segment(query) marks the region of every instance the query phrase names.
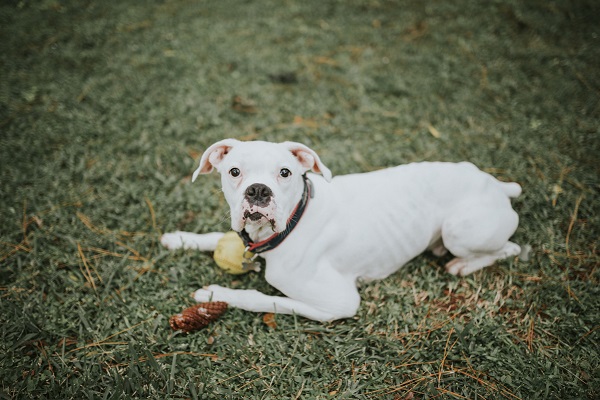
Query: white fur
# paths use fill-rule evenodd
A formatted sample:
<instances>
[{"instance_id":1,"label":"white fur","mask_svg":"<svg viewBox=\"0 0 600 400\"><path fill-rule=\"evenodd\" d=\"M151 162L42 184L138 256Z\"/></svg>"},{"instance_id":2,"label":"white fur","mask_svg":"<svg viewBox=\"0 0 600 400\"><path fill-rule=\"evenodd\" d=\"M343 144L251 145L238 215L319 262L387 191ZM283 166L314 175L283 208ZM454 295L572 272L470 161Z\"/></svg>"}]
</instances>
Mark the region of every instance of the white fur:
<instances>
[{"instance_id":1,"label":"white fur","mask_svg":"<svg viewBox=\"0 0 600 400\"><path fill-rule=\"evenodd\" d=\"M303 189L302 174L310 170L324 175L308 174L314 188L314 194L297 226L279 247L260 255L266 259L266 280L286 296L269 296L254 290L235 290L213 285L195 291L196 301L224 301L235 307L257 312L294 313L312 319L322 321L351 317L357 312L360 301L356 281L386 278L417 255L428 249L441 256L448 251L456 257L446 265L447 272L456 275L466 275L493 264L497 260L518 255L520 247L508 240L518 226L518 216L511 206L510 198L519 196L521 189L517 183L502 183L469 163L415 163L368 173L341 176L331 179L331 174L314 151L298 143L241 142L228 138L211 146L204 154L194 178L200 173L209 173L214 167L221 173L223 190L231 211L232 229L238 231L244 228L256 242L285 229L287 220L301 197ZM273 225L266 217L256 221L243 219L243 213L248 207L244 194L247 187L255 183L267 185L274 194L266 209L275 216ZM181 232L163 234L161 241L168 248L194 248L205 251L213 250L221 233L201 235ZM283 167L293 172L290 177L282 178L280 172ZM235 178L228 172L237 167L242 173Z\"/></svg>"}]
</instances>

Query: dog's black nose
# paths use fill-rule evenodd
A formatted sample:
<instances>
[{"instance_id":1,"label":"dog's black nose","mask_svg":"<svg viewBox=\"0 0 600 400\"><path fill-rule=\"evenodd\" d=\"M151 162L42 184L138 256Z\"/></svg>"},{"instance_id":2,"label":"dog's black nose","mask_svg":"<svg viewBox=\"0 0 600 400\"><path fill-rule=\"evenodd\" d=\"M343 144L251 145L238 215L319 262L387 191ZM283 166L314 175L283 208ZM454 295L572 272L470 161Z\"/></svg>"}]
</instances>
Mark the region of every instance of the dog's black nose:
<instances>
[{"instance_id":1,"label":"dog's black nose","mask_svg":"<svg viewBox=\"0 0 600 400\"><path fill-rule=\"evenodd\" d=\"M266 207L270 202L273 193L269 187L263 184L256 183L251 185L246 189L245 194L246 198L250 204L259 206L260 207Z\"/></svg>"}]
</instances>

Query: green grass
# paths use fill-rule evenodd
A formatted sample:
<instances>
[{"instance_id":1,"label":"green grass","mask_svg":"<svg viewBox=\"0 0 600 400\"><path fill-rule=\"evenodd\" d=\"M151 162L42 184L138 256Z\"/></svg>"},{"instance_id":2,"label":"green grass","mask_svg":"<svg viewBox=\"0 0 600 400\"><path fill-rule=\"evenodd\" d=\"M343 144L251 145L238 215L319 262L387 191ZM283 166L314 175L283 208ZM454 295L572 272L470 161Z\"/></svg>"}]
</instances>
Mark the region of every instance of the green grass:
<instances>
[{"instance_id":1,"label":"green grass","mask_svg":"<svg viewBox=\"0 0 600 400\"><path fill-rule=\"evenodd\" d=\"M75 2L70 1L4 2L0 7L0 371L1 399L235 398L370 399L448 398L491 399L594 399L600 397L599 191L600 117L600 32L596 19L600 9L596 1L423 2L419 1L233 1ZM232 309L207 329L188 336L170 331L167 318L192 303L189 293L203 285L213 283L274 293L260 274L232 276L219 272L209 254L165 251L157 241L161 232L179 229L199 232L228 229L227 209L215 174L192 185L189 178L203 149L223 137L302 142L314 148L336 175L422 160L470 160L501 179L521 182L525 193L513 203L522 219L514 241L533 247L529 261L510 259L464 279L445 274L442 261L424 254L386 280L361 287L362 305L356 318L325 324L279 315L274 329L264 323L261 316ZM297 82L282 83L271 77L294 72Z\"/></svg>"}]
</instances>

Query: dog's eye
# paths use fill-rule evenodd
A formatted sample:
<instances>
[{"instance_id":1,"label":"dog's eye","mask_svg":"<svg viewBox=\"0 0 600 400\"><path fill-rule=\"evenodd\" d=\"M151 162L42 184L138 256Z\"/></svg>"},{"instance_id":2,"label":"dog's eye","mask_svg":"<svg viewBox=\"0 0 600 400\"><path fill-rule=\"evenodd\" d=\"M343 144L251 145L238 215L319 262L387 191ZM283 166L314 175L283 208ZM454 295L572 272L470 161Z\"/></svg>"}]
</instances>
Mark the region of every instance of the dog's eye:
<instances>
[{"instance_id":1,"label":"dog's eye","mask_svg":"<svg viewBox=\"0 0 600 400\"><path fill-rule=\"evenodd\" d=\"M292 175L291 171L289 169L285 168L284 168L280 170L280 176L284 178L287 178Z\"/></svg>"},{"instance_id":2,"label":"dog's eye","mask_svg":"<svg viewBox=\"0 0 600 400\"><path fill-rule=\"evenodd\" d=\"M240 176L241 172L238 168L232 168L229 172L230 175L235 178Z\"/></svg>"}]
</instances>

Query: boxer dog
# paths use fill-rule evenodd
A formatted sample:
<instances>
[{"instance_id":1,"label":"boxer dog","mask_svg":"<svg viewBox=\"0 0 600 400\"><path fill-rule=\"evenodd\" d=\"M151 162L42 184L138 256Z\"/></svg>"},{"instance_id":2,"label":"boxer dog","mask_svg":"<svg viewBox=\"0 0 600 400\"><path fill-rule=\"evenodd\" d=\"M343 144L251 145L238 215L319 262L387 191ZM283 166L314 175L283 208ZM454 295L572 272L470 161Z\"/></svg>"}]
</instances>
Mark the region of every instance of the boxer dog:
<instances>
[{"instance_id":1,"label":"boxer dog","mask_svg":"<svg viewBox=\"0 0 600 400\"><path fill-rule=\"evenodd\" d=\"M255 290L230 289L214 284L198 290L194 294L196 302L225 301L231 306L254 312L269 312L300 315L313 320L326 321L351 317L356 314L361 301L356 282L385 278L428 248L439 257L448 251L455 257L445 265L450 274L463 276L492 265L495 261L520 254L520 246L509 241L518 226L518 214L512 209L510 199L522 193L518 183L501 182L469 163L420 162L364 173L333 177L314 150L302 144L293 142L275 143L259 141L243 142L228 138L212 145L204 153L191 181L216 169L221 175L222 189L230 208L231 228L239 233L246 245L246 250L264 258L266 262L265 280L286 296L269 296ZM212 252L223 233L199 234L184 232L164 233L160 242L169 249L191 248Z\"/></svg>"}]
</instances>

